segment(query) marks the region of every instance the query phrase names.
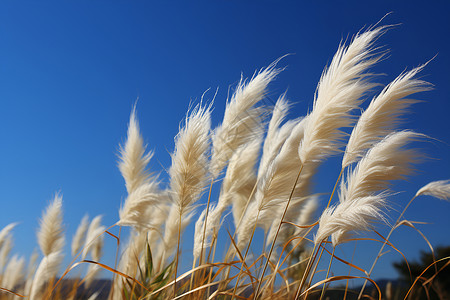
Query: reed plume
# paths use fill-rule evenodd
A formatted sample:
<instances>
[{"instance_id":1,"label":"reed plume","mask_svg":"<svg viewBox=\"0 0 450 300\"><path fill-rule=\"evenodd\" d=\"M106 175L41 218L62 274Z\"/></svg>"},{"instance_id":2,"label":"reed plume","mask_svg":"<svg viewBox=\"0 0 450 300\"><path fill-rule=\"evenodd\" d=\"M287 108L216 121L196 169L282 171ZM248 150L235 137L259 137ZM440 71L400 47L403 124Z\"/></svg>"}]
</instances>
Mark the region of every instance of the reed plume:
<instances>
[{"instance_id":1,"label":"reed plume","mask_svg":"<svg viewBox=\"0 0 450 300\"><path fill-rule=\"evenodd\" d=\"M130 194L145 182L147 181L150 175L146 170L148 164L153 154L152 152L145 153L146 147L144 144L143 139L140 133L138 121L136 115L136 106L134 104L130 117L127 134L127 139L124 145L120 147L120 154L119 169L125 181L127 192Z\"/></svg>"},{"instance_id":2,"label":"reed plume","mask_svg":"<svg viewBox=\"0 0 450 300\"><path fill-rule=\"evenodd\" d=\"M119 212L120 219L117 225L132 226L137 230L142 230L152 228L147 212L147 209L154 207L160 202L160 196L159 183L157 178L148 173L147 166L153 154L152 152L146 153L146 146L144 146L143 140L139 130L139 127L136 115L136 108L134 105L130 118L127 135L127 140L124 146L121 146L119 168L124 179L128 194L126 199Z\"/></svg>"},{"instance_id":3,"label":"reed plume","mask_svg":"<svg viewBox=\"0 0 450 300\"><path fill-rule=\"evenodd\" d=\"M53 201L47 208L42 217L40 221L40 228L37 234L38 239L38 243L43 254L47 256L55 252L61 252L64 245L64 241L62 221L62 198L58 193L54 197Z\"/></svg>"},{"instance_id":4,"label":"reed plume","mask_svg":"<svg viewBox=\"0 0 450 300\"><path fill-rule=\"evenodd\" d=\"M401 120L401 115L406 112L407 108L418 101L409 98L410 95L430 89L430 84L424 81L414 78L425 66L421 66L410 71L400 75L381 91L379 95L373 99L367 108L361 115L349 138L342 162L342 169L360 159L366 150L370 148L378 141L388 134Z\"/></svg>"},{"instance_id":5,"label":"reed plume","mask_svg":"<svg viewBox=\"0 0 450 300\"><path fill-rule=\"evenodd\" d=\"M48 280L56 276L63 258L63 253L64 239L62 223L62 198L59 194L55 194L53 201L49 204L40 221L40 228L37 234L39 246L44 256L39 265L34 276L31 286L30 296L30 300L38 299L40 296L41 290Z\"/></svg>"},{"instance_id":6,"label":"reed plume","mask_svg":"<svg viewBox=\"0 0 450 300\"><path fill-rule=\"evenodd\" d=\"M438 180L440 181L435 181L431 182L419 189L415 196L416 197L422 195L426 195L434 197L443 200L450 200L450 180Z\"/></svg>"},{"instance_id":7,"label":"reed plume","mask_svg":"<svg viewBox=\"0 0 450 300\"><path fill-rule=\"evenodd\" d=\"M275 68L277 61L268 67L262 70L247 83L241 77L241 79L231 99L226 105L224 116L222 124L215 129L212 138L212 142L211 173L213 178L217 178L235 151L242 145L246 143L253 138L255 131L260 130L259 126L261 126L260 117L264 111L262 107L255 107L256 104L264 98L268 85L276 76L281 71Z\"/></svg>"},{"instance_id":8,"label":"reed plume","mask_svg":"<svg viewBox=\"0 0 450 300\"><path fill-rule=\"evenodd\" d=\"M388 135L384 139L373 146L359 162L353 171L347 175L347 181L342 183L339 198L339 204L328 208L322 213L315 239L316 244L331 235L334 246L343 242L349 237L350 232L355 231L363 231L369 229L372 222L382 220L384 220L382 209L386 204L386 198L389 194L387 191L391 181L396 180L403 179L412 172L411 164L420 161L418 153L413 149L403 149L408 143L424 136L411 131L400 131Z\"/></svg>"},{"instance_id":9,"label":"reed plume","mask_svg":"<svg viewBox=\"0 0 450 300\"><path fill-rule=\"evenodd\" d=\"M302 163L320 161L333 154L338 153L345 135L341 128L350 127L354 121L351 112L359 107L363 96L375 85L368 81L369 76L368 69L381 59L381 55L374 54L373 42L383 32L384 28L380 27L357 35L348 46L340 45L329 67L325 70L320 79L314 99L312 112L307 116L304 137L299 148L299 156Z\"/></svg>"},{"instance_id":10,"label":"reed plume","mask_svg":"<svg viewBox=\"0 0 450 300\"><path fill-rule=\"evenodd\" d=\"M193 205L200 197L207 183L208 167L208 160L207 153L209 148L210 120L210 107L204 107L197 105L186 118L184 127L180 129L178 134L175 139L175 150L172 156L172 164L169 170L170 180L170 196L172 201L177 205L179 213L181 216L192 211Z\"/></svg>"},{"instance_id":11,"label":"reed plume","mask_svg":"<svg viewBox=\"0 0 450 300\"><path fill-rule=\"evenodd\" d=\"M1 280L1 287L7 289L12 290L20 284L23 283L24 278L23 273L25 266L25 258L14 255L10 260L5 269L4 274Z\"/></svg>"},{"instance_id":12,"label":"reed plume","mask_svg":"<svg viewBox=\"0 0 450 300\"><path fill-rule=\"evenodd\" d=\"M75 234L72 239L71 250L72 257L73 256L75 256L84 244L86 236L86 233L88 229L89 223L89 216L86 214L82 219L77 229Z\"/></svg>"},{"instance_id":13,"label":"reed plume","mask_svg":"<svg viewBox=\"0 0 450 300\"><path fill-rule=\"evenodd\" d=\"M40 263L37 269L32 283L31 288L29 299L32 300L37 300L41 298L42 289L48 281L56 276L59 270L61 263L63 259L63 254L59 251L53 252L43 258Z\"/></svg>"}]
</instances>

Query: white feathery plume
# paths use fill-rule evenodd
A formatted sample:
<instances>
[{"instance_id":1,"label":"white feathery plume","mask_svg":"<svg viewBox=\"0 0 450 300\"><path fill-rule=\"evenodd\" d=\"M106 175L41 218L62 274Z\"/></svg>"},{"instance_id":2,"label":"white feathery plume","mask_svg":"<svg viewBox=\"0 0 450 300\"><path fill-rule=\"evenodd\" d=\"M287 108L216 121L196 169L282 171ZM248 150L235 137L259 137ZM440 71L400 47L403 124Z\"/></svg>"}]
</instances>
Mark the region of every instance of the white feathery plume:
<instances>
[{"instance_id":1,"label":"white feathery plume","mask_svg":"<svg viewBox=\"0 0 450 300\"><path fill-rule=\"evenodd\" d=\"M262 174L262 178L257 178L257 188L255 194L255 204L251 203L245 212L243 219L243 224L237 229L239 245L248 241L247 237L252 234L255 223L250 223L257 221L257 225L261 227L267 232L273 221L279 219L282 213L279 209L281 204L287 201L293 188L295 189L293 196L295 200L303 201L305 199L301 197L302 191L308 181L305 176L305 180L299 180L294 188L295 180L298 174L301 163L297 152L299 144L303 137L305 119L297 121L290 134L275 157L268 166L267 170L257 173ZM308 172L303 173L308 175Z\"/></svg>"},{"instance_id":2,"label":"white feathery plume","mask_svg":"<svg viewBox=\"0 0 450 300\"><path fill-rule=\"evenodd\" d=\"M58 251L56 252L52 252L48 255L44 256L39 265L35 274L31 288L29 300L36 300L41 299L41 291L47 281L56 276L63 258L63 254Z\"/></svg>"},{"instance_id":3,"label":"white feathery plume","mask_svg":"<svg viewBox=\"0 0 450 300\"><path fill-rule=\"evenodd\" d=\"M128 226L133 226L137 230L147 229L151 228L151 220L149 220L147 213L148 208L154 209L154 207L161 201L161 197L158 185L160 184L153 178L144 182L130 193L124 203L119 212L120 219L117 223L117 225Z\"/></svg>"},{"instance_id":4,"label":"white feathery plume","mask_svg":"<svg viewBox=\"0 0 450 300\"><path fill-rule=\"evenodd\" d=\"M368 229L373 221L385 220L380 210L385 206L388 186L389 188L390 181L404 178L412 172L411 164L419 161L419 156L417 152L411 149L402 148L408 143L425 136L411 131L401 131L390 134L372 147L358 163L354 170L347 177L347 182L342 183L339 198L340 203L336 206L330 207L324 211L320 219L319 228L315 237L315 243L320 242L331 234L334 247L342 242L349 237L351 231L363 231Z\"/></svg>"},{"instance_id":5,"label":"white feathery plume","mask_svg":"<svg viewBox=\"0 0 450 300\"><path fill-rule=\"evenodd\" d=\"M387 135L401 120L401 116L411 104L418 102L407 97L415 93L430 90L430 84L424 81L413 78L425 67L421 66L408 72L402 74L382 90L380 94L372 100L368 107L361 115L349 138L342 162L342 169L360 159L366 150L370 148L383 137Z\"/></svg>"},{"instance_id":6,"label":"white feathery plume","mask_svg":"<svg viewBox=\"0 0 450 300\"><path fill-rule=\"evenodd\" d=\"M75 256L84 244L87 230L89 225L89 216L86 214L82 219L77 229L75 234L72 239L71 250L72 256Z\"/></svg>"},{"instance_id":7,"label":"white feathery plume","mask_svg":"<svg viewBox=\"0 0 450 300\"><path fill-rule=\"evenodd\" d=\"M8 260L10 252L11 252L13 245L13 243L12 236L8 234L4 238L2 247L0 249L0 271L2 271L6 264Z\"/></svg>"},{"instance_id":8,"label":"white feathery plume","mask_svg":"<svg viewBox=\"0 0 450 300\"><path fill-rule=\"evenodd\" d=\"M207 153L209 148L210 118L210 107L204 107L197 105L186 118L184 127L180 129L178 134L175 139L175 150L172 156L172 164L169 171L170 179L170 192L171 200L177 205L179 217L191 211L195 202L199 199L207 183L208 165L208 160Z\"/></svg>"},{"instance_id":9,"label":"white feathery plume","mask_svg":"<svg viewBox=\"0 0 450 300\"><path fill-rule=\"evenodd\" d=\"M282 94L278 99L274 107L272 112L272 116L268 126L267 133L266 137L264 141L263 150L258 171L258 177L261 178L263 173L267 170L268 166L273 160L276 156L287 138L290 134L294 126L297 124L298 120L292 120L288 121L281 126L281 124L285 119L290 107L290 103L285 99L286 95Z\"/></svg>"},{"instance_id":10,"label":"white feathery plume","mask_svg":"<svg viewBox=\"0 0 450 300\"><path fill-rule=\"evenodd\" d=\"M84 247L83 246L82 258L85 259L90 252L92 258L97 261L100 259L104 236L103 235L106 226L101 225L102 215L99 215L92 219L92 220L87 231Z\"/></svg>"},{"instance_id":11,"label":"white feathery plume","mask_svg":"<svg viewBox=\"0 0 450 300\"><path fill-rule=\"evenodd\" d=\"M42 217L40 221L40 228L37 234L39 246L44 256L47 256L54 252L61 252L64 245L64 239L62 221L62 198L59 194L55 194L53 202L48 206Z\"/></svg>"},{"instance_id":12,"label":"white feathery plume","mask_svg":"<svg viewBox=\"0 0 450 300\"><path fill-rule=\"evenodd\" d=\"M6 226L0 231L0 248L2 247L5 241L10 234L11 230L19 223L11 223Z\"/></svg>"},{"instance_id":13,"label":"white feathery plume","mask_svg":"<svg viewBox=\"0 0 450 300\"><path fill-rule=\"evenodd\" d=\"M152 152L145 154L146 147L143 142L143 140L139 130L139 127L136 115L136 107L134 105L130 118L127 135L127 139L124 146L120 146L120 157L119 168L122 175L125 180L126 188L129 194L144 183L150 177L146 170L147 165L153 154Z\"/></svg>"},{"instance_id":14,"label":"white feathery plume","mask_svg":"<svg viewBox=\"0 0 450 300\"><path fill-rule=\"evenodd\" d=\"M366 81L370 75L366 71L382 57L374 54L373 42L383 31L383 26L357 35L348 46L340 46L330 65L324 72L321 77L314 100L312 112L307 117L308 121L305 125L305 136L299 148L299 157L303 163L320 161L333 154L338 152L345 134L340 128L350 127L354 121L351 112L359 106L363 96L375 85Z\"/></svg>"},{"instance_id":15,"label":"white feathery plume","mask_svg":"<svg viewBox=\"0 0 450 300\"><path fill-rule=\"evenodd\" d=\"M237 225L248 201L250 201L249 197L250 197L257 180L255 167L259 156L262 136L258 134L255 135L251 141L237 149L230 160L227 170L226 175L223 180L221 193L219 197L219 205L222 207L232 205L232 211L235 227ZM223 208L221 213L223 213Z\"/></svg>"},{"instance_id":16,"label":"white feathery plume","mask_svg":"<svg viewBox=\"0 0 450 300\"><path fill-rule=\"evenodd\" d=\"M14 255L9 262L6 267L1 281L1 287L6 289L13 290L17 285L22 283L24 278L23 276L23 272L25 265L25 261L23 257L20 258L16 255Z\"/></svg>"},{"instance_id":17,"label":"white feathery plume","mask_svg":"<svg viewBox=\"0 0 450 300\"><path fill-rule=\"evenodd\" d=\"M222 124L215 129L212 138L212 142L213 148L211 160L211 173L213 178L217 178L220 173L227 164L234 152L242 145L246 143L253 137L255 130L258 131L258 128L261 124L260 119L263 112L262 107L255 107L256 104L264 98L268 84L269 84L281 70L274 68L278 60L268 67L262 70L247 83L241 77L241 79L231 99L226 105L224 116Z\"/></svg>"},{"instance_id":18,"label":"white feathery plume","mask_svg":"<svg viewBox=\"0 0 450 300\"><path fill-rule=\"evenodd\" d=\"M291 133L282 146L279 152L269 165L265 171L261 172L263 177L257 179L257 187L255 197L259 211L266 210L270 207L277 206L280 202L287 201L290 193L294 185L301 163L297 153L297 150L304 133L305 118L297 122Z\"/></svg>"},{"instance_id":19,"label":"white feathery plume","mask_svg":"<svg viewBox=\"0 0 450 300\"><path fill-rule=\"evenodd\" d=\"M416 193L415 197L422 195L426 195L434 197L443 200L450 200L450 180L438 180L440 181L435 181L431 182L424 186Z\"/></svg>"},{"instance_id":20,"label":"white feathery plume","mask_svg":"<svg viewBox=\"0 0 450 300\"><path fill-rule=\"evenodd\" d=\"M258 207L257 202L253 201L249 203L246 211L241 223L236 232L238 237L237 246L241 252L246 249L244 248L249 242L252 235L255 224L257 221Z\"/></svg>"},{"instance_id":21,"label":"white feathery plume","mask_svg":"<svg viewBox=\"0 0 450 300\"><path fill-rule=\"evenodd\" d=\"M350 237L350 233L354 231L364 231L369 230L372 222L384 221L385 219L381 212L381 208L386 205L386 195L382 193L378 195L362 197L354 200L355 201L344 201L335 206L331 206L324 211L319 221L319 228L316 234L314 241L316 244L321 242L322 240L331 235L332 243L334 247L343 242Z\"/></svg>"},{"instance_id":22,"label":"white feathery plume","mask_svg":"<svg viewBox=\"0 0 450 300\"><path fill-rule=\"evenodd\" d=\"M406 144L412 141L426 137L422 134L420 134L410 131L405 130L389 134L371 148L359 162L356 167L347 177L347 183L342 182L339 198L339 202L352 201L355 199L362 198L387 189L390 185L390 181L403 179L412 172L411 163L420 161L418 153L412 149L402 149Z\"/></svg>"},{"instance_id":23,"label":"white feathery plume","mask_svg":"<svg viewBox=\"0 0 450 300\"><path fill-rule=\"evenodd\" d=\"M202 244L204 249L210 246L211 242L211 238L213 234L217 234L221 224L222 216L229 205L232 205L232 209L235 225L237 225L256 182L256 171L255 166L258 160L262 139L262 134L261 130L255 130L252 139L247 143L240 146L232 155L228 165L226 173L221 186L221 190L218 201L216 206L210 208L207 220L206 228L204 229L205 209L198 219L195 226L194 247L194 259L198 258L201 252ZM203 232L205 233L203 240Z\"/></svg>"}]
</instances>

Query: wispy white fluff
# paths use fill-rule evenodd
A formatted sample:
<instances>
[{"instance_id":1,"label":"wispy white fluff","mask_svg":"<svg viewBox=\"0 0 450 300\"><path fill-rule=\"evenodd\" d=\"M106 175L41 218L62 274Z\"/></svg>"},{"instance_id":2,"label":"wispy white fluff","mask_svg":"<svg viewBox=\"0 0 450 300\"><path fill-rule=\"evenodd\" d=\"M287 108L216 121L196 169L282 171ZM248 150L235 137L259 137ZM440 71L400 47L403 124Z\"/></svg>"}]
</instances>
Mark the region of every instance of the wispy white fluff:
<instances>
[{"instance_id":1,"label":"wispy white fluff","mask_svg":"<svg viewBox=\"0 0 450 300\"><path fill-rule=\"evenodd\" d=\"M12 249L13 245L12 236L10 235L6 235L6 237L4 238L2 247L0 249L0 271L2 271L5 266L6 265L9 258L9 255Z\"/></svg>"},{"instance_id":2,"label":"wispy white fluff","mask_svg":"<svg viewBox=\"0 0 450 300\"><path fill-rule=\"evenodd\" d=\"M220 207L216 208L219 209L232 204L232 211L235 227L239 221L251 194L257 180L255 167L258 159L261 145L261 135L258 134L254 136L251 141L237 149L237 150L233 155L228 166L226 174L222 183L222 189L219 198Z\"/></svg>"},{"instance_id":3,"label":"wispy white fluff","mask_svg":"<svg viewBox=\"0 0 450 300\"><path fill-rule=\"evenodd\" d=\"M422 195L426 195L434 197L443 200L450 200L450 180L439 180L441 181L437 181L431 182L424 186L416 193L416 197Z\"/></svg>"},{"instance_id":4,"label":"wispy white fluff","mask_svg":"<svg viewBox=\"0 0 450 300\"><path fill-rule=\"evenodd\" d=\"M11 223L6 226L0 231L0 248L2 247L5 241L10 234L11 230L18 224L16 223Z\"/></svg>"},{"instance_id":5,"label":"wispy white fluff","mask_svg":"<svg viewBox=\"0 0 450 300\"><path fill-rule=\"evenodd\" d=\"M206 227L204 230L205 211L197 221L194 240L194 259L198 258L201 252L202 243L204 249L210 246L212 234L217 234L221 224L222 216L229 205L232 205L232 209L235 225L239 222L239 220L254 187L256 183L256 170L255 166L258 160L262 139L261 123L259 129L255 128L251 140L237 148L235 152L233 153L229 162L225 176L223 180L218 201L215 206L211 206L209 212ZM203 241L203 232L205 229L205 238Z\"/></svg>"},{"instance_id":6,"label":"wispy white fluff","mask_svg":"<svg viewBox=\"0 0 450 300\"><path fill-rule=\"evenodd\" d=\"M137 230L141 230L143 228L151 228L151 220L149 220L147 213L148 209L152 209L160 202L161 198L159 187L159 181L158 183L154 177L144 182L129 194L119 212L120 219L117 225L128 226L134 226Z\"/></svg>"},{"instance_id":7,"label":"wispy white fluff","mask_svg":"<svg viewBox=\"0 0 450 300\"><path fill-rule=\"evenodd\" d=\"M374 55L373 43L383 30L383 28L378 28L357 35L347 47L341 45L337 51L330 65L323 73L317 88L312 111L308 116L305 126L305 136L299 148L299 155L302 162L319 161L339 151L345 133L341 129L352 125L354 121L351 112L359 107L364 95L374 86L366 80L369 75L366 71L379 60L380 56Z\"/></svg>"},{"instance_id":8,"label":"wispy white fluff","mask_svg":"<svg viewBox=\"0 0 450 300\"><path fill-rule=\"evenodd\" d=\"M302 190L308 182L308 178L300 179L294 187L295 180L299 172L301 164L298 154L298 150L299 144L303 137L305 120L297 120L288 137L282 145L280 150L274 158L269 164L266 170L262 172L257 172L263 176L257 179L257 188L255 194L255 203L251 203L246 211L243 218L243 222L237 231L240 247L248 241L248 236L252 234L255 222L267 232L274 220L280 220L282 212L280 204L284 204L288 200L293 187L294 190L292 203L303 201ZM309 172L303 174L309 176Z\"/></svg>"},{"instance_id":9,"label":"wispy white fluff","mask_svg":"<svg viewBox=\"0 0 450 300\"><path fill-rule=\"evenodd\" d=\"M247 83L242 78L237 87L231 99L226 105L224 117L222 124L214 130L212 138L213 148L211 162L211 172L213 177L216 178L227 164L233 153L242 145L250 140L261 123L260 119L264 109L254 106L264 98L268 84L276 77L280 70L275 68L277 61L267 68L262 70Z\"/></svg>"},{"instance_id":10,"label":"wispy white fluff","mask_svg":"<svg viewBox=\"0 0 450 300\"><path fill-rule=\"evenodd\" d=\"M391 181L404 178L412 172L411 163L419 162L418 153L411 149L403 148L410 142L424 136L410 131L400 131L389 135L373 146L359 162L355 168L347 177L347 181L342 183L339 198L339 204L329 208L324 211L320 219L319 226L315 239L316 243L320 242L331 234L333 245L341 243L347 239L352 231L360 231L367 230L372 222L384 220L381 210L385 206L387 194L387 189Z\"/></svg>"},{"instance_id":11,"label":"wispy white fluff","mask_svg":"<svg viewBox=\"0 0 450 300\"><path fill-rule=\"evenodd\" d=\"M171 195L172 201L177 204L180 216L186 214L193 208L193 204L199 199L207 183L208 165L208 160L207 153L209 148L210 118L210 107L203 107L198 104L189 114L186 118L184 127L180 129L178 134L175 139L175 150L172 156L172 164L169 171Z\"/></svg>"},{"instance_id":12,"label":"wispy white fluff","mask_svg":"<svg viewBox=\"0 0 450 300\"><path fill-rule=\"evenodd\" d=\"M424 137L424 135L405 130L390 134L373 146L359 162L356 167L347 177L347 182L342 184L339 199L342 202L365 197L386 189L390 185L390 181L403 179L412 172L412 163L420 161L418 153L412 149L405 149L404 146L413 141Z\"/></svg>"},{"instance_id":13,"label":"wispy white fluff","mask_svg":"<svg viewBox=\"0 0 450 300\"><path fill-rule=\"evenodd\" d=\"M266 170L262 172L262 178L258 178L257 189L255 195L255 199L258 205L258 210L265 210L280 203L280 201L287 201L293 187L301 165L297 152L300 142L304 135L304 130L305 120L303 119L296 124L291 133L282 146L279 152L269 165Z\"/></svg>"},{"instance_id":14,"label":"wispy white fluff","mask_svg":"<svg viewBox=\"0 0 450 300\"><path fill-rule=\"evenodd\" d=\"M412 94L428 90L430 89L430 84L421 80L415 79L416 74L422 70L424 66L422 66L402 74L382 90L380 94L372 100L370 104L362 114L352 132L349 139L342 162L342 169L360 159L366 150L370 148L378 141L389 133L399 122L402 114L406 112L407 108L412 104L418 101L408 98Z\"/></svg>"},{"instance_id":15,"label":"wispy white fluff","mask_svg":"<svg viewBox=\"0 0 450 300\"><path fill-rule=\"evenodd\" d=\"M258 177L261 178L264 171L266 171L269 165L273 160L276 156L280 150L282 146L291 133L292 130L296 124L297 124L298 120L288 120L285 124L281 125L288 113L290 106L285 94L282 94L278 99L273 109L272 114L267 131L266 137L264 141L263 150L258 171Z\"/></svg>"},{"instance_id":16,"label":"wispy white fluff","mask_svg":"<svg viewBox=\"0 0 450 300\"><path fill-rule=\"evenodd\" d=\"M54 252L61 252L64 245L64 239L62 221L62 197L58 194L56 194L51 204L47 208L42 217L40 221L40 228L37 234L39 246L43 254L47 256Z\"/></svg>"},{"instance_id":17,"label":"wispy white fluff","mask_svg":"<svg viewBox=\"0 0 450 300\"><path fill-rule=\"evenodd\" d=\"M19 258L17 255L14 255L9 262L6 267L1 280L1 287L6 289L13 290L19 284L23 283L24 278L23 273L25 265L25 259L22 257Z\"/></svg>"},{"instance_id":18,"label":"wispy white fluff","mask_svg":"<svg viewBox=\"0 0 450 300\"><path fill-rule=\"evenodd\" d=\"M72 239L71 250L72 256L75 256L84 244L87 230L89 225L89 216L86 214L82 219L77 229L75 234Z\"/></svg>"},{"instance_id":19,"label":"wispy white fluff","mask_svg":"<svg viewBox=\"0 0 450 300\"><path fill-rule=\"evenodd\" d=\"M240 251L244 251L246 246L249 242L252 235L255 224L257 221L258 208L257 203L253 201L254 202L250 202L240 225L237 229L236 233L238 238L237 245Z\"/></svg>"},{"instance_id":20,"label":"wispy white fluff","mask_svg":"<svg viewBox=\"0 0 450 300\"><path fill-rule=\"evenodd\" d=\"M85 242L82 255L84 260L90 252L92 259L96 261L100 260L104 237L103 232L104 234L105 226L101 225L102 217L103 216L99 215L92 219L92 220L87 231Z\"/></svg>"},{"instance_id":21,"label":"wispy white fluff","mask_svg":"<svg viewBox=\"0 0 450 300\"><path fill-rule=\"evenodd\" d=\"M57 275L59 268L63 258L63 253L59 252L53 252L43 258L40 263L35 274L32 285L29 300L36 300L41 299L42 290L45 285L49 280Z\"/></svg>"},{"instance_id":22,"label":"wispy white fluff","mask_svg":"<svg viewBox=\"0 0 450 300\"><path fill-rule=\"evenodd\" d=\"M124 146L121 146L120 151L120 155L119 168L122 175L125 180L126 188L129 194L131 193L145 182L150 177L146 169L146 168L153 154L153 152L145 153L146 149L141 134L140 134L138 122L136 116L136 108L134 105L130 118L127 135L127 139Z\"/></svg>"},{"instance_id":23,"label":"wispy white fluff","mask_svg":"<svg viewBox=\"0 0 450 300\"><path fill-rule=\"evenodd\" d=\"M315 243L319 243L324 239L331 235L332 237L332 244L335 246L343 242L350 237L350 233L354 231L361 231L370 230L372 222L384 221L384 218L381 212L381 208L384 207L386 202L385 195L380 194L373 196L368 196L349 201L342 202L335 206L331 206L324 211L321 216L319 222L319 228L315 237Z\"/></svg>"}]
</instances>

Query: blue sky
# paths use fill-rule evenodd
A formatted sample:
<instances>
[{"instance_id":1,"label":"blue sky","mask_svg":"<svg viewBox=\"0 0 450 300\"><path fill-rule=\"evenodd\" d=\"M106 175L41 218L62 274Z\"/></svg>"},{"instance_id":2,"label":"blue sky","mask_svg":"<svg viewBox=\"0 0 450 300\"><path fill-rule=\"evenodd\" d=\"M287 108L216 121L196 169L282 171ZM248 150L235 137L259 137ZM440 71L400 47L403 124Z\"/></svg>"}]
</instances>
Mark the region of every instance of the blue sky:
<instances>
[{"instance_id":1,"label":"blue sky","mask_svg":"<svg viewBox=\"0 0 450 300\"><path fill-rule=\"evenodd\" d=\"M156 152L150 168L164 176L164 169L170 166L170 153L173 149L173 140L191 102L197 103L205 90L219 88L213 112L213 124L217 125L222 117L228 90L236 84L242 74L246 77L285 54L291 54L279 63L286 68L271 86L268 101L273 101L288 88L288 98L296 103L291 114L292 118L305 115L311 107L314 92L322 70L331 59L340 41L377 22L387 13L392 12L380 24L399 24L379 39L378 45L391 50L388 57L375 68L380 83L385 84L402 72L424 63L437 55L422 72L422 78L434 84L434 90L417 96L425 102L415 105L404 126L440 140L418 145L431 159L420 165L418 175L394 187L396 191L406 191L392 198L392 209L398 211L421 186L433 180L450 178L449 134L448 113L450 106L450 27L448 2L398 1L343 1L304 3L297 1L188 1L168 1L159 3L144 1L2 1L0 8L0 174L1 199L0 228L12 222L21 222L15 230L15 252L28 256L36 245L35 235L41 213L57 190L63 194L66 233L70 240L83 214L103 214L105 225L113 225L118 219L118 208L126 195L123 181L117 168L118 145L125 140L127 123L133 103L139 98L137 109L142 131L149 148ZM433 245L449 245L450 204L425 197L416 201L407 213L407 218L432 224L420 226ZM409 257L414 258L426 245L414 231L403 229L393 236L394 243ZM316 180L316 192L330 192L339 171L335 166L340 162L335 158L324 165ZM390 266L392 260L400 260L400 255L388 254L376 271L375 277L396 277ZM375 256L374 243L360 244L357 248L366 255L358 261L364 265ZM191 233L189 229L184 236L186 253L190 253ZM342 247L340 254L349 259L353 248ZM110 262L114 251L106 250L105 262ZM107 239L109 249L114 248L114 242ZM213 98L213 92L208 92L205 99Z\"/></svg>"}]
</instances>

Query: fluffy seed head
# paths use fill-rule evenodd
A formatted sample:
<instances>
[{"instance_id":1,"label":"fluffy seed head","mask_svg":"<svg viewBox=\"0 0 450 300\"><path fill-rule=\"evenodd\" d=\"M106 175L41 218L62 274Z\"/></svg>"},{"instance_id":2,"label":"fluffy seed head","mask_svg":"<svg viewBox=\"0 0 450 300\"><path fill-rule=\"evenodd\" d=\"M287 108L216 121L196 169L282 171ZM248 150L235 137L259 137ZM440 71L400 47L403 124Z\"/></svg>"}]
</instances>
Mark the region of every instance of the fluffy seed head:
<instances>
[{"instance_id":1,"label":"fluffy seed head","mask_svg":"<svg viewBox=\"0 0 450 300\"><path fill-rule=\"evenodd\" d=\"M40 221L40 227L39 231L37 235L40 248L43 254L47 256L54 252L61 252L64 245L64 240L62 222L62 198L59 194L55 194L54 198L52 202L47 208L42 217Z\"/></svg>"},{"instance_id":2,"label":"fluffy seed head","mask_svg":"<svg viewBox=\"0 0 450 300\"><path fill-rule=\"evenodd\" d=\"M428 183L428 184L423 187L416 193L416 197L420 195L426 195L434 197L443 200L450 200L450 180L439 180L441 181L436 181Z\"/></svg>"},{"instance_id":3,"label":"fluffy seed head","mask_svg":"<svg viewBox=\"0 0 450 300\"><path fill-rule=\"evenodd\" d=\"M136 115L136 107L134 106L131 114L128 128L127 139L124 146L120 146L120 155L119 168L122 175L125 180L126 188L129 194L141 185L148 179L149 175L146 170L147 165L153 155L152 151L146 154L145 151L146 147L144 145L142 137L139 130L139 127Z\"/></svg>"}]
</instances>

